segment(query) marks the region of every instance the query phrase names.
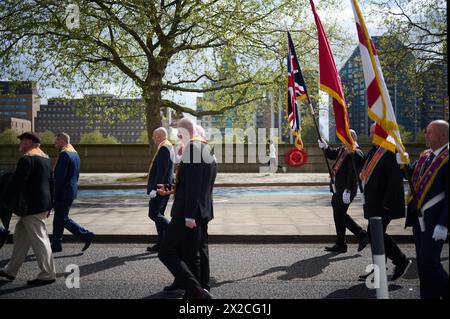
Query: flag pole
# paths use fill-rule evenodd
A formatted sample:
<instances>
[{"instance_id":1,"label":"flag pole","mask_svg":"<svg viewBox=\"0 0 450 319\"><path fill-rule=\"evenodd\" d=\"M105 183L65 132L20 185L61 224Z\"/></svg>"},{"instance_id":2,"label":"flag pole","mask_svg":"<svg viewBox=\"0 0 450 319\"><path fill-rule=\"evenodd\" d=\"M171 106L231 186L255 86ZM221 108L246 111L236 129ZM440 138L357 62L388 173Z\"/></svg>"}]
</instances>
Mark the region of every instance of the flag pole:
<instances>
[{"instance_id":1,"label":"flag pole","mask_svg":"<svg viewBox=\"0 0 450 319\"><path fill-rule=\"evenodd\" d=\"M309 94L306 94L311 114L313 118L313 121L315 126L316 132L320 140L322 140L322 138L320 132L319 127L317 123L315 113L310 99ZM326 155L325 149L322 149L323 154L324 156L328 171L331 182L332 190L333 195L336 192L335 187L335 183L334 179L328 159Z\"/></svg>"}]
</instances>

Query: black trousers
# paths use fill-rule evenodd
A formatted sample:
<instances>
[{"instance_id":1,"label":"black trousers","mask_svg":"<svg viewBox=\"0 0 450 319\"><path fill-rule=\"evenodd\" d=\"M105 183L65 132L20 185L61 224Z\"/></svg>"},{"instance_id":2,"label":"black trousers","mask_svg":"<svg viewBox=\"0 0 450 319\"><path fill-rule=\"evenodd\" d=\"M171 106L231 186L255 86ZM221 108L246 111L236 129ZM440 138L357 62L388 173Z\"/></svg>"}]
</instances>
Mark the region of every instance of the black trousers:
<instances>
[{"instance_id":1,"label":"black trousers","mask_svg":"<svg viewBox=\"0 0 450 319\"><path fill-rule=\"evenodd\" d=\"M201 282L206 281L209 287L209 259L208 250L201 249L208 246L203 237L208 234L205 230L205 225L199 225L192 229L186 227L184 218L173 218L169 223L162 241L158 256L161 261L165 265L175 278L175 282L179 284L186 289L186 296L196 295L201 288L203 288ZM200 250L203 250L201 255Z\"/></svg>"},{"instance_id":2,"label":"black trousers","mask_svg":"<svg viewBox=\"0 0 450 319\"><path fill-rule=\"evenodd\" d=\"M365 234L365 230L353 220L353 218L346 213L349 207L349 204L345 204L342 199L342 194L333 194L331 203L333 208L333 214L335 225L337 237L336 244L341 245L345 245L345 235L346 229L349 229L353 234L359 238Z\"/></svg>"},{"instance_id":3,"label":"black trousers","mask_svg":"<svg viewBox=\"0 0 450 319\"><path fill-rule=\"evenodd\" d=\"M160 246L163 237L169 223L169 221L164 215L165 210L170 196L161 196L157 195L157 196L149 201L149 213L148 215L151 220L155 222L155 224L157 231L157 245Z\"/></svg>"},{"instance_id":4,"label":"black trousers","mask_svg":"<svg viewBox=\"0 0 450 319\"><path fill-rule=\"evenodd\" d=\"M417 220L413 227L413 231L416 249L418 271L420 282L420 297L423 299L448 299L449 295L449 276L442 265L441 260L441 254L444 243L444 241L435 241L432 237L435 225L427 224L424 233L420 229L419 223Z\"/></svg>"},{"instance_id":5,"label":"black trousers","mask_svg":"<svg viewBox=\"0 0 450 319\"><path fill-rule=\"evenodd\" d=\"M200 226L200 244L199 251L195 258L195 267L193 273L196 277L200 284L202 288L206 289L210 292L210 267L209 256L208 233L208 224L204 224ZM182 260L186 260L186 256L184 254L185 251L189 251L189 249L184 248L183 245L177 248L178 254ZM182 283L175 278L174 284L178 286L184 287Z\"/></svg>"},{"instance_id":6,"label":"black trousers","mask_svg":"<svg viewBox=\"0 0 450 319\"><path fill-rule=\"evenodd\" d=\"M393 264L396 265L400 264L402 262L406 259L406 256L400 249L397 245L387 233L386 231L388 226L391 221L391 219L390 218L382 217L383 228L384 238L384 243L385 253L386 257L392 260ZM370 239L370 219L369 221L368 234Z\"/></svg>"}]
</instances>

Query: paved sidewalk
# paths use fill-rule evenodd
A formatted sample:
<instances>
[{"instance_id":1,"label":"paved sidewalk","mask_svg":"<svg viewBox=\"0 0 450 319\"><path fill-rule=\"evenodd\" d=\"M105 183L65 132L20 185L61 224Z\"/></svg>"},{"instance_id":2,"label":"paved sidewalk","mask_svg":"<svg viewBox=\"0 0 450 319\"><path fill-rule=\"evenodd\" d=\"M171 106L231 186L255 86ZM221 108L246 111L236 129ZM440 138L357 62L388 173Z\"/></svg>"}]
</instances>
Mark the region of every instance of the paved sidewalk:
<instances>
[{"instance_id":1,"label":"paved sidewalk","mask_svg":"<svg viewBox=\"0 0 450 319\"><path fill-rule=\"evenodd\" d=\"M218 186L225 185L249 185L256 186L261 185L288 184L292 185L311 184L316 184L325 185L329 183L329 175L326 173L218 173L215 184ZM83 188L91 186L120 185L124 186L135 185L145 185L146 173L86 173L80 175L79 186Z\"/></svg>"},{"instance_id":2,"label":"paved sidewalk","mask_svg":"<svg viewBox=\"0 0 450 319\"><path fill-rule=\"evenodd\" d=\"M292 242L302 241L309 242L328 242L334 240L335 230L331 205L331 196L327 186L263 186L269 182L285 182L292 179L297 181L326 183L327 174L274 174L267 176L263 174L219 174L218 182L233 182L238 186L251 181L259 181L260 187L216 187L214 197L214 220L210 223L209 234L220 242L234 241L255 242L277 241ZM153 241L156 233L154 224L148 217L148 197L143 189L121 190L81 190L78 198L74 203L70 216L81 225L108 239L143 242ZM85 185L98 185L114 183L121 185L116 178L123 177L143 176L139 174L82 174L80 184ZM411 230L403 227L404 219L392 221L388 229L389 234L395 235L403 241L412 242ZM349 213L362 227L367 228L367 222L362 215L361 194L358 194L354 202L350 207ZM47 220L49 233L52 233L51 218ZM165 216L169 216L172 203L171 198ZM15 217L11 229L14 229ZM355 241L355 236L348 238Z\"/></svg>"}]
</instances>

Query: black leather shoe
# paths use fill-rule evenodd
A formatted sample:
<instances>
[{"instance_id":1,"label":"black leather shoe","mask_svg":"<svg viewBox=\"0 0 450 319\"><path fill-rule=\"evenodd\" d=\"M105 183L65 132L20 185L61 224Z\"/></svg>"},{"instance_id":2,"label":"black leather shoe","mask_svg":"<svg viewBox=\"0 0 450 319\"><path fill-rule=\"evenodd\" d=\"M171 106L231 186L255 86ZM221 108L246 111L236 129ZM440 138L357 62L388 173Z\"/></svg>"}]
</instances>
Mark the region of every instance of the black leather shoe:
<instances>
[{"instance_id":1,"label":"black leather shoe","mask_svg":"<svg viewBox=\"0 0 450 319\"><path fill-rule=\"evenodd\" d=\"M176 283L175 282L170 285L163 288L163 291L166 292L172 292L178 290L184 290L184 288L180 286Z\"/></svg>"},{"instance_id":2,"label":"black leather shoe","mask_svg":"<svg viewBox=\"0 0 450 319\"><path fill-rule=\"evenodd\" d=\"M369 242L369 237L367 233L367 232L359 238L359 243L357 251L360 252L366 247Z\"/></svg>"},{"instance_id":3,"label":"black leather shoe","mask_svg":"<svg viewBox=\"0 0 450 319\"><path fill-rule=\"evenodd\" d=\"M147 252L156 253L159 251L159 245L155 244L155 245L147 247Z\"/></svg>"},{"instance_id":4,"label":"black leather shoe","mask_svg":"<svg viewBox=\"0 0 450 319\"><path fill-rule=\"evenodd\" d=\"M407 259L406 259L400 264L395 266L393 274L391 278L391 282L400 278L405 274L412 262L411 260Z\"/></svg>"},{"instance_id":5,"label":"black leather shoe","mask_svg":"<svg viewBox=\"0 0 450 319\"><path fill-rule=\"evenodd\" d=\"M15 280L15 277L13 276L11 276L7 274L2 270L0 270L0 280L5 281L11 281Z\"/></svg>"},{"instance_id":6,"label":"black leather shoe","mask_svg":"<svg viewBox=\"0 0 450 319\"><path fill-rule=\"evenodd\" d=\"M325 247L325 251L341 253L346 253L347 251L347 245L340 245L336 244L333 246L329 247Z\"/></svg>"},{"instance_id":7,"label":"black leather shoe","mask_svg":"<svg viewBox=\"0 0 450 319\"><path fill-rule=\"evenodd\" d=\"M55 282L56 281L55 279L49 280L44 280L36 278L36 279L27 281L27 285L34 286L41 286L51 284Z\"/></svg>"},{"instance_id":8,"label":"black leather shoe","mask_svg":"<svg viewBox=\"0 0 450 319\"><path fill-rule=\"evenodd\" d=\"M92 243L92 241L95 235L92 233L91 237L86 241L84 247L80 250L83 252L87 250L90 246Z\"/></svg>"},{"instance_id":9,"label":"black leather shoe","mask_svg":"<svg viewBox=\"0 0 450 319\"><path fill-rule=\"evenodd\" d=\"M199 294L193 295L186 295L182 298L185 299L213 299L212 295L205 289L201 289L198 293Z\"/></svg>"},{"instance_id":10,"label":"black leather shoe","mask_svg":"<svg viewBox=\"0 0 450 319\"><path fill-rule=\"evenodd\" d=\"M51 247L52 251L52 253L55 253L62 252L62 246L58 245L60 246L56 245L52 245Z\"/></svg>"}]
</instances>

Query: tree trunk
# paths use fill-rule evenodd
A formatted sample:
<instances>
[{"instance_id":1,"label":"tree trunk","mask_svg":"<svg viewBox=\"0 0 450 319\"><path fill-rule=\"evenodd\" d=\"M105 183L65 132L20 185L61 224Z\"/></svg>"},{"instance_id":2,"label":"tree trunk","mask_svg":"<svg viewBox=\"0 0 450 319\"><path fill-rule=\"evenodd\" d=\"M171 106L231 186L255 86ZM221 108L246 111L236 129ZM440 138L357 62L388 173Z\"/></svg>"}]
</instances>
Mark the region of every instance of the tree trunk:
<instances>
[{"instance_id":1,"label":"tree trunk","mask_svg":"<svg viewBox=\"0 0 450 319\"><path fill-rule=\"evenodd\" d=\"M143 96L145 104L146 124L149 141L150 158L152 158L156 151L157 147L152 140L153 131L162 125L162 119L160 111L162 103L161 100L161 90L154 87L144 89Z\"/></svg>"}]
</instances>

